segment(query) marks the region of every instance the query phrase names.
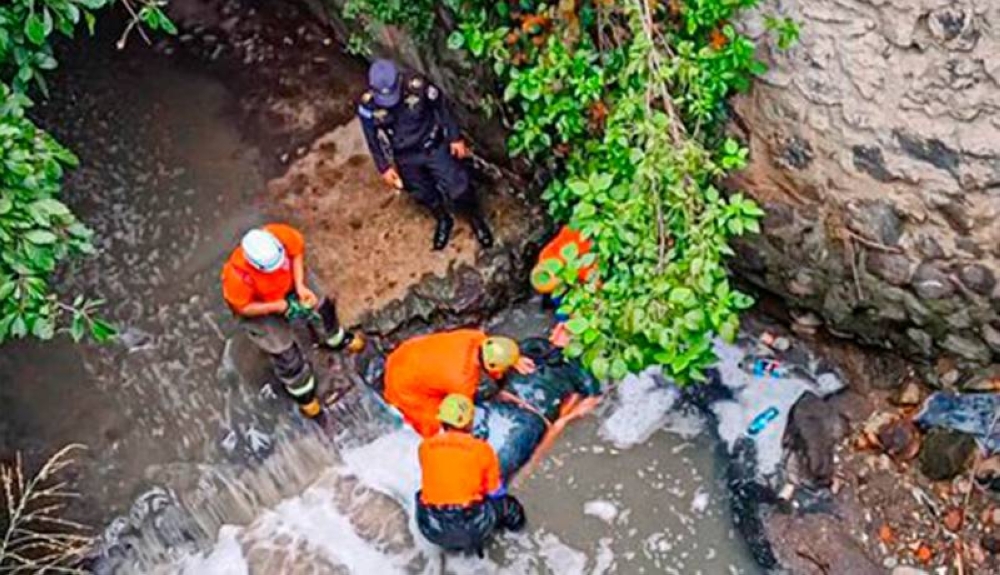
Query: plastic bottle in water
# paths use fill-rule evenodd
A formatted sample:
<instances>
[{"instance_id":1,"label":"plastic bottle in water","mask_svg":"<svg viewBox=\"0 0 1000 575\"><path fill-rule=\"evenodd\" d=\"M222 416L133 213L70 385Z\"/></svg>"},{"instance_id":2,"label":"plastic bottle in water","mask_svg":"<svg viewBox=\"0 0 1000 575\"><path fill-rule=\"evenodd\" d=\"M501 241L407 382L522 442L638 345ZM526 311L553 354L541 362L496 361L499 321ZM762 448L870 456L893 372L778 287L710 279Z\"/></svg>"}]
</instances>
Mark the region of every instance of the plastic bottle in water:
<instances>
[{"instance_id":1,"label":"plastic bottle in water","mask_svg":"<svg viewBox=\"0 0 1000 575\"><path fill-rule=\"evenodd\" d=\"M746 358L740 363L740 367L746 372L756 377L762 377L767 376L777 378L783 378L789 376L789 369L777 360L765 358Z\"/></svg>"},{"instance_id":2,"label":"plastic bottle in water","mask_svg":"<svg viewBox=\"0 0 1000 575\"><path fill-rule=\"evenodd\" d=\"M780 412L776 407L772 406L759 414L753 419L747 429L747 433L752 436L755 436L765 429L768 424L775 419L776 419Z\"/></svg>"}]
</instances>

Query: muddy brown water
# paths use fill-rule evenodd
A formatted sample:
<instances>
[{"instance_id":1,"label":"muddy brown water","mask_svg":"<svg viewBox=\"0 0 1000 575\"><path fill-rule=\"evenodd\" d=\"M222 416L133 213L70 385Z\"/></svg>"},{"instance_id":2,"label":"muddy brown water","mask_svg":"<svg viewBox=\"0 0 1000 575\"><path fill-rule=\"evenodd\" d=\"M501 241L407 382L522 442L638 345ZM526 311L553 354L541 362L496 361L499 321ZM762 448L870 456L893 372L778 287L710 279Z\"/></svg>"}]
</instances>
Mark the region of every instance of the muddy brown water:
<instances>
[{"instance_id":1,"label":"muddy brown water","mask_svg":"<svg viewBox=\"0 0 1000 575\"><path fill-rule=\"evenodd\" d=\"M265 219L259 197L266 184L260 151L243 136L234 96L217 77L134 45L123 54L88 42L66 57L54 84L54 99L39 107L38 118L81 156L82 166L68 178L66 199L97 232L98 256L74 264L61 275L62 293L86 292L108 300L103 314L122 328L121 340L108 346L20 342L5 345L0 356L0 398L4 407L0 438L2 452L25 451L33 463L67 442L87 445L76 475L84 500L74 513L107 530L101 573L252 573L327 573L319 565L339 565L354 573L369 573L388 551L362 536L355 548L328 544L330 539L356 537L344 510L325 500L311 504L323 485L342 484L329 477L374 475L367 487L388 497L385 509L390 516L407 506L405 461L413 439L387 423L377 423L379 440L405 449L399 461L355 443L350 448L313 437L285 403L261 396L258 383L241 380L226 363L225 344L235 327L218 293L218 269L242 230ZM629 449L617 448L598 432L607 409L570 428L542 466L516 488L526 505L531 523L527 533L497 540L485 562L438 556L417 538L397 528L407 565L386 562L388 571L432 573L758 573L733 527L714 440L689 421ZM549 320L529 303L494 320L500 331L535 336ZM252 551L255 538L289 551L265 556ZM297 570L293 548L314 553L307 567ZM371 418L363 409L351 417Z\"/></svg>"}]
</instances>

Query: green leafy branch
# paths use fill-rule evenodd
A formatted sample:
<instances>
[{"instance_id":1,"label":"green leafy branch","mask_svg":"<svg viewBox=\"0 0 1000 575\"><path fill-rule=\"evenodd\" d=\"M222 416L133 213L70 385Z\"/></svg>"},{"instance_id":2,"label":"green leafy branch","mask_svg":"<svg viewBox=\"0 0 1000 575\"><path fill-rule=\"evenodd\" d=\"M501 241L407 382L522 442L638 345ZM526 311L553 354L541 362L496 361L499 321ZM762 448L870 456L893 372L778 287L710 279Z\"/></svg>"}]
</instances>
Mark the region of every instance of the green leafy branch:
<instances>
[{"instance_id":1,"label":"green leafy branch","mask_svg":"<svg viewBox=\"0 0 1000 575\"><path fill-rule=\"evenodd\" d=\"M59 199L64 171L79 164L76 156L30 120L25 113L33 105L26 93L33 84L46 93L44 74L57 66L50 43L54 33L71 38L80 22L93 32L96 11L113 4L115 0L12 0L0 7L0 341L30 336L48 340L63 330L78 340L87 332L100 342L114 336L114 328L93 316L97 303L78 296L72 305L62 303L51 291L50 281L59 263L69 258L93 253L92 234ZM145 35L143 27L173 33L177 31L162 11L163 0L120 0L132 17L121 38L123 42L135 28Z\"/></svg>"},{"instance_id":2,"label":"green leafy branch","mask_svg":"<svg viewBox=\"0 0 1000 575\"><path fill-rule=\"evenodd\" d=\"M727 97L749 88L752 78L767 69L755 56L756 46L731 24L740 10L756 6L757 0L674 0L667 2L608 0L561 2L554 6L532 1L446 0L458 22L447 43L489 63L503 85L503 101L514 119L508 143L510 152L553 167L556 175L542 194L553 216L583 233L593 244L595 253L581 256L573 247L564 254L566 261L548 270L565 280L558 294L571 336L567 354L581 359L599 377L618 378L656 363L680 383L702 379L704 370L714 362L713 338L734 339L739 325L739 313L752 305L752 298L731 287L725 261L734 254L728 243L738 235L759 232L762 209L740 193L724 194L716 184L728 173L745 167L749 150L723 134ZM794 42L798 29L787 19L770 24L783 48ZM597 262L598 274L579 282L579 270Z\"/></svg>"}]
</instances>

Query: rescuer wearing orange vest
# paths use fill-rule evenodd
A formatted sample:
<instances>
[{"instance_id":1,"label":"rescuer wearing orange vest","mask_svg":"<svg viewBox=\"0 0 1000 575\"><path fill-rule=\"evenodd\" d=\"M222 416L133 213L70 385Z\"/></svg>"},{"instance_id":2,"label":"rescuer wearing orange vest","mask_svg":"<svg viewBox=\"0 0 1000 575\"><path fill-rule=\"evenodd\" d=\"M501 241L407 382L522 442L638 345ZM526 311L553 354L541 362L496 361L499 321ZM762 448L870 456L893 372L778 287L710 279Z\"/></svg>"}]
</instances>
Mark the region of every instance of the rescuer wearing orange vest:
<instances>
[{"instance_id":1,"label":"rescuer wearing orange vest","mask_svg":"<svg viewBox=\"0 0 1000 575\"><path fill-rule=\"evenodd\" d=\"M316 394L315 378L294 337L289 320L307 319L310 330L321 345L334 350L342 349L352 342L353 336L340 326L333 300L319 296L307 285L304 260L305 242L301 233L287 224L272 223L246 233L223 267L221 276L223 296L255 345L270 356L275 374L306 416L312 418L319 416L322 409Z\"/></svg>"},{"instance_id":2,"label":"rescuer wearing orange vest","mask_svg":"<svg viewBox=\"0 0 1000 575\"><path fill-rule=\"evenodd\" d=\"M558 308L561 292L566 283L560 273L567 262L565 251L570 245L575 246L577 258L582 258L592 251L592 243L579 232L565 225L559 232L540 252L538 262L531 272L531 282L534 290L546 297L546 302ZM557 312L556 316L557 322L550 339L555 346L564 347L568 342L568 335L565 329L565 322L568 318ZM596 263L580 266L576 280L583 283L591 280L596 275Z\"/></svg>"},{"instance_id":3,"label":"rescuer wearing orange vest","mask_svg":"<svg viewBox=\"0 0 1000 575\"><path fill-rule=\"evenodd\" d=\"M424 439L418 449L422 476L421 491L417 493L417 524L422 534L431 542L447 550L473 552L482 557L484 544L488 536L499 527L517 531L525 525L524 507L513 497L508 495L502 482L499 459L491 446L485 441L474 437L471 433L474 417L474 403L464 394L450 394L442 400L435 416L441 427L440 433Z\"/></svg>"},{"instance_id":4,"label":"rescuer wearing orange vest","mask_svg":"<svg viewBox=\"0 0 1000 575\"><path fill-rule=\"evenodd\" d=\"M501 379L507 370L512 368L521 373L532 373L535 368L532 359L521 356L517 343L509 338L492 336L475 329L461 329L416 337L403 343L388 356L385 368L384 399L401 411L405 420L423 437L434 436L439 430L438 411L441 401L450 394L458 394L470 399L474 398L483 375L495 380Z\"/></svg>"}]
</instances>

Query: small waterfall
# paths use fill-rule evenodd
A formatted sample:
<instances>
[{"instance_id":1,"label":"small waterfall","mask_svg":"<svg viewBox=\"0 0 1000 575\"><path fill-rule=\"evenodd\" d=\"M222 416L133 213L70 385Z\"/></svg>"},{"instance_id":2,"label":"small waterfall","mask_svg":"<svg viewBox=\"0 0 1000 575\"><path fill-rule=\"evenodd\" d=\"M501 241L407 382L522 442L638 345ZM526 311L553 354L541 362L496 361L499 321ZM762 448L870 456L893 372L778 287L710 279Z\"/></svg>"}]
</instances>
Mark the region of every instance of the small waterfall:
<instances>
[{"instance_id":1,"label":"small waterfall","mask_svg":"<svg viewBox=\"0 0 1000 575\"><path fill-rule=\"evenodd\" d=\"M94 557L92 569L99 575L125 575L151 573L181 556L204 551L214 544L223 525L248 526L265 511L302 492L317 481L326 471L342 462L342 449L362 444L384 434L396 424L396 418L367 386L356 386L329 409L323 427L297 418L273 436L273 448L265 458L242 465L197 465L186 469L194 488L186 490L155 487L138 497L127 514L116 519L106 528Z\"/></svg>"}]
</instances>

